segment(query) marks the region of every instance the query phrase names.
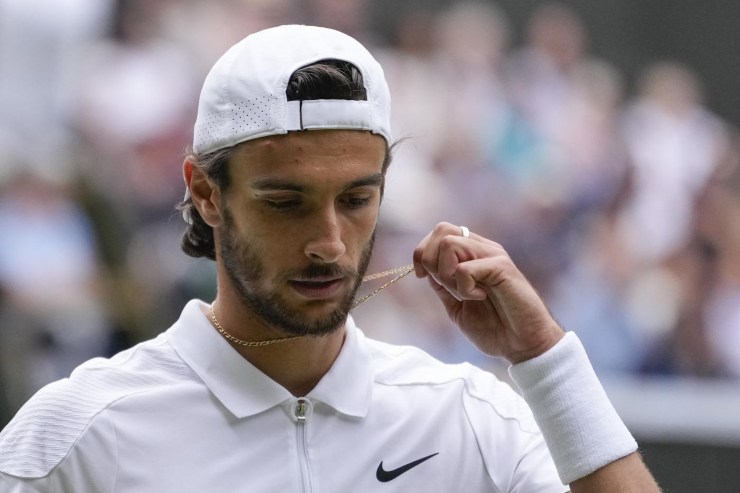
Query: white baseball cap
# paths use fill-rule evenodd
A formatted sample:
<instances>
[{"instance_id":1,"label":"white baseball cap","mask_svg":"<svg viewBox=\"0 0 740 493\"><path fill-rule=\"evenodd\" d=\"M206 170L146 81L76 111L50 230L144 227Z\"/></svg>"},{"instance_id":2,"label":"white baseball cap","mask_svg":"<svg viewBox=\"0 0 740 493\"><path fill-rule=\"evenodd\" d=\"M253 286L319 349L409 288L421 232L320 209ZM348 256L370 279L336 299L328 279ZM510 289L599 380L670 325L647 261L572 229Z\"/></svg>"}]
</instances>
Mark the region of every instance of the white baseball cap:
<instances>
[{"instance_id":1,"label":"white baseball cap","mask_svg":"<svg viewBox=\"0 0 740 493\"><path fill-rule=\"evenodd\" d=\"M206 78L201 92L194 134L193 148L196 153L205 154L229 147L248 140L300 130L325 129L350 129L367 130L380 135L390 144L390 94L381 66L363 45L350 36L328 28L299 25L286 25L268 29L252 34L230 48L214 65ZM325 100L287 101L286 88L291 75L298 69L323 59L335 59L348 62L357 67L362 75L367 95L367 101L341 100Z\"/></svg>"}]
</instances>

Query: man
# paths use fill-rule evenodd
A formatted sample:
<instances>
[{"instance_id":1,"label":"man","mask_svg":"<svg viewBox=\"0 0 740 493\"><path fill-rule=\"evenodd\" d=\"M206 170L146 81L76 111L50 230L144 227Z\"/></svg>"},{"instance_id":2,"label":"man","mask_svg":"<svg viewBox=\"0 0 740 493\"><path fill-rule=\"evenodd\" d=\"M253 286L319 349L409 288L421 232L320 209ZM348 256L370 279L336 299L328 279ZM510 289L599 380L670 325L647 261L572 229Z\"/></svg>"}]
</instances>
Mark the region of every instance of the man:
<instances>
[{"instance_id":1,"label":"man","mask_svg":"<svg viewBox=\"0 0 740 493\"><path fill-rule=\"evenodd\" d=\"M189 226L182 243L186 253L216 260L219 293L211 305L193 299L175 324L162 335L107 360L95 359L79 367L70 378L41 389L0 436L0 490L13 492L312 491L563 492L569 484L573 492L659 491L635 451L637 446L607 401L575 336L565 335L501 246L464 228L441 222L412 253L416 277L426 278L454 321L475 345L489 355L505 357L536 418L508 386L470 365L445 366L414 348L392 346L365 338L348 315L370 257L386 171L390 161L389 94L380 66L357 41L333 30L303 26L283 26L256 33L230 49L210 71L202 90L192 152L184 162L187 196L181 207Z\"/></svg>"}]
</instances>

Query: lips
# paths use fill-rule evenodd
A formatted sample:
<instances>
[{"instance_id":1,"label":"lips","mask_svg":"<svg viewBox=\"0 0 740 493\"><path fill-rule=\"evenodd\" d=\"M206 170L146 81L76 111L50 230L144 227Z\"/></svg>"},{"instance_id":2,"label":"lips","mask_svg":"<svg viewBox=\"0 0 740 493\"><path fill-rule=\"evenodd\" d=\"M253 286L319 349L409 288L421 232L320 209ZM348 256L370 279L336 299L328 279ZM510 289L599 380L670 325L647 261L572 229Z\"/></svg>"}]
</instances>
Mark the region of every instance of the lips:
<instances>
[{"instance_id":1,"label":"lips","mask_svg":"<svg viewBox=\"0 0 740 493\"><path fill-rule=\"evenodd\" d=\"M341 289L344 282L344 278L336 278L318 279L318 278L303 280L293 280L288 282L292 288L303 298L314 300L326 299L334 297Z\"/></svg>"}]
</instances>

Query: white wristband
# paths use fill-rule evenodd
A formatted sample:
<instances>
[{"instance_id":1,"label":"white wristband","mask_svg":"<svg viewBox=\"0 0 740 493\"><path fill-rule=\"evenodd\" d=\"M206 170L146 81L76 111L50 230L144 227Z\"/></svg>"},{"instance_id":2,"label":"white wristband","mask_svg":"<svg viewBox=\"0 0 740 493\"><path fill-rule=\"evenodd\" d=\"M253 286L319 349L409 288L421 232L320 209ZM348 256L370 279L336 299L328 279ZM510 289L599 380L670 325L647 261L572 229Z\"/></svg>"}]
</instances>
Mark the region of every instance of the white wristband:
<instances>
[{"instance_id":1,"label":"white wristband","mask_svg":"<svg viewBox=\"0 0 740 493\"><path fill-rule=\"evenodd\" d=\"M568 484L595 471L604 466L637 450L636 442L614 409L594 372L587 355L578 337L571 331L551 349L536 358L509 367L509 374L521 390L524 398L530 406L550 451L563 484Z\"/></svg>"}]
</instances>

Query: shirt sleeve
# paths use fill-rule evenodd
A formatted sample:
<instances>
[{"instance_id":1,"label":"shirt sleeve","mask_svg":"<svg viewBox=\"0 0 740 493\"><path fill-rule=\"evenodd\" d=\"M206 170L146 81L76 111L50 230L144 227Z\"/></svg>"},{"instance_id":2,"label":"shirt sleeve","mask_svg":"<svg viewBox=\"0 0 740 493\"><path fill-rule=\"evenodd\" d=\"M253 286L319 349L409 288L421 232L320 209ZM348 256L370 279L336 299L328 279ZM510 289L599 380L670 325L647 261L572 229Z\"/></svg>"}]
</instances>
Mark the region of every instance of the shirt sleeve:
<instances>
[{"instance_id":1,"label":"shirt sleeve","mask_svg":"<svg viewBox=\"0 0 740 493\"><path fill-rule=\"evenodd\" d=\"M48 455L48 449L55 446L53 437L44 436L45 440L34 440L33 428L24 430L24 422L14 423L14 427L25 433L25 440L20 444L12 442L12 437L6 436L0 443L0 451L6 460L0 471L0 492L7 493L105 493L114 491L116 478L117 462L117 450L115 430L111 422L101 413L91 422L57 464L50 464L43 460L44 455Z\"/></svg>"}]
</instances>

